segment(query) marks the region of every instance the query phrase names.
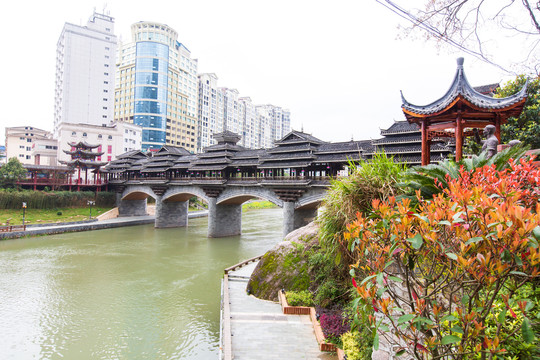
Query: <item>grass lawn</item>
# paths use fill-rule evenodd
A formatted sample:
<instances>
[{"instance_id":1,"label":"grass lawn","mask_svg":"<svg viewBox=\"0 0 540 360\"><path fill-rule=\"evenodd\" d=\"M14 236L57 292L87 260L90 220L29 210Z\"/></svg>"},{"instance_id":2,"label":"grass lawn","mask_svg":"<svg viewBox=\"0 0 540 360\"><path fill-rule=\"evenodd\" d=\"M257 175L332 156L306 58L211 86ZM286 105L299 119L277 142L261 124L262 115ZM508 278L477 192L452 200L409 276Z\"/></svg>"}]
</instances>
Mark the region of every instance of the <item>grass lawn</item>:
<instances>
[{"instance_id":1,"label":"grass lawn","mask_svg":"<svg viewBox=\"0 0 540 360\"><path fill-rule=\"evenodd\" d=\"M278 206L269 201L260 200L254 200L256 201L251 201L244 204L243 205L243 210L258 209L275 208Z\"/></svg>"},{"instance_id":2,"label":"grass lawn","mask_svg":"<svg viewBox=\"0 0 540 360\"><path fill-rule=\"evenodd\" d=\"M25 224L53 223L58 222L68 222L85 220L89 220L90 210L87 206L83 208L47 209L26 209L25 216ZM10 225L18 225L22 224L23 213L22 209L2 209L0 212L0 225L6 225L6 221L9 220ZM92 218L93 218L111 209L110 208L92 207Z\"/></svg>"}]
</instances>

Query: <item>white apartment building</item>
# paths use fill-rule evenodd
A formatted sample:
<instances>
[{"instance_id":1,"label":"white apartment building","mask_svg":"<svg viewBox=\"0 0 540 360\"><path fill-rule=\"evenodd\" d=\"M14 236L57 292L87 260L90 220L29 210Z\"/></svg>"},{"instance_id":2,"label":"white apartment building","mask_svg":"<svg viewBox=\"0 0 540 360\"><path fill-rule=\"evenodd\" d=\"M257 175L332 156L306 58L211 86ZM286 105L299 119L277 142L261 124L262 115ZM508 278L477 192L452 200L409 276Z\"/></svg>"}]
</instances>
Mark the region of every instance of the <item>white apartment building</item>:
<instances>
[{"instance_id":1,"label":"white apartment building","mask_svg":"<svg viewBox=\"0 0 540 360\"><path fill-rule=\"evenodd\" d=\"M113 120L115 68L115 60L117 39L114 33L114 18L94 12L88 21L86 26L80 26L68 23L65 24L57 44L54 117L54 136L58 138L58 128L62 122L99 125L108 124Z\"/></svg>"},{"instance_id":2,"label":"white apartment building","mask_svg":"<svg viewBox=\"0 0 540 360\"><path fill-rule=\"evenodd\" d=\"M199 96L198 113L199 133L197 151L201 152L204 148L216 143L212 134L227 130L241 135L240 145L249 148L268 148L273 146L273 141L281 138L290 132L290 111L271 105L254 105L250 97L240 97L238 90L217 86L217 76L212 73L198 74L199 84Z\"/></svg>"},{"instance_id":3,"label":"white apartment building","mask_svg":"<svg viewBox=\"0 0 540 360\"><path fill-rule=\"evenodd\" d=\"M114 115L115 120L131 122L143 128L142 151L155 151L167 144L183 147L192 152L196 152L197 146L198 120L197 116L199 91L197 75L198 61L191 58L190 52L178 39L178 33L167 25L151 22L139 22L132 25L132 42L125 44L120 43L118 47Z\"/></svg>"},{"instance_id":4,"label":"white apartment building","mask_svg":"<svg viewBox=\"0 0 540 360\"><path fill-rule=\"evenodd\" d=\"M264 105L258 105L257 110L259 114L267 118L270 123L272 141L280 139L290 132L290 111L270 104Z\"/></svg>"},{"instance_id":5,"label":"white apartment building","mask_svg":"<svg viewBox=\"0 0 540 360\"><path fill-rule=\"evenodd\" d=\"M15 156L22 164L35 164L35 157L33 154L34 147L37 141L52 139L52 134L48 131L29 126L21 126L17 127L6 127L5 130L6 152L6 161Z\"/></svg>"},{"instance_id":6,"label":"white apartment building","mask_svg":"<svg viewBox=\"0 0 540 360\"><path fill-rule=\"evenodd\" d=\"M96 161L105 161L109 162L116 159L117 156L132 150L140 150L142 145L142 130L140 126L124 122L117 122L109 125L101 126L85 124L65 123L60 124L58 131L59 132L58 143L58 161L67 161L71 160L71 156L63 151L71 149L70 143L85 142L92 145L99 145L96 152L104 152L102 156L97 157Z\"/></svg>"}]
</instances>

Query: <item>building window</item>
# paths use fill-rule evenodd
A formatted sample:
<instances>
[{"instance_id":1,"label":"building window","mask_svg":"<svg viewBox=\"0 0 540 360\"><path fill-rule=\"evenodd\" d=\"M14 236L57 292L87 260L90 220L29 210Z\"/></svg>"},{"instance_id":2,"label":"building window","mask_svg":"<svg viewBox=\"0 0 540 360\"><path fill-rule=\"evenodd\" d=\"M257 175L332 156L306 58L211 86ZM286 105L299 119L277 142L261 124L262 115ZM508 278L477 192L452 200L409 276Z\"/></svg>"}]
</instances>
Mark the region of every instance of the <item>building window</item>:
<instances>
[{"instance_id":1,"label":"building window","mask_svg":"<svg viewBox=\"0 0 540 360\"><path fill-rule=\"evenodd\" d=\"M87 133L85 131L82 136L85 137L87 137Z\"/></svg>"},{"instance_id":2,"label":"building window","mask_svg":"<svg viewBox=\"0 0 540 360\"><path fill-rule=\"evenodd\" d=\"M102 139L102 134L98 134L98 139ZM101 145L100 146L101 148Z\"/></svg>"},{"instance_id":3,"label":"building window","mask_svg":"<svg viewBox=\"0 0 540 360\"><path fill-rule=\"evenodd\" d=\"M108 149L107 152L108 154L112 154L112 145L108 145Z\"/></svg>"},{"instance_id":4,"label":"building window","mask_svg":"<svg viewBox=\"0 0 540 360\"><path fill-rule=\"evenodd\" d=\"M108 140L112 140L112 135L108 135Z\"/></svg>"}]
</instances>

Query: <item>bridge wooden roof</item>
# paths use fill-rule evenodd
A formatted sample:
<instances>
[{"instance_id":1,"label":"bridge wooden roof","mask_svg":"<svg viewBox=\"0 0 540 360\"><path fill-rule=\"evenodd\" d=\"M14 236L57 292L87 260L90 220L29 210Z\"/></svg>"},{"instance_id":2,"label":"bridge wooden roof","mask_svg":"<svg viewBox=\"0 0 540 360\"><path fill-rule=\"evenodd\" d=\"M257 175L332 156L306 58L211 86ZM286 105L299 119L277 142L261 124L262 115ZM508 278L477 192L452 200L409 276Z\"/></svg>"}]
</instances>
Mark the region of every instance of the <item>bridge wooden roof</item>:
<instances>
[{"instance_id":1,"label":"bridge wooden roof","mask_svg":"<svg viewBox=\"0 0 540 360\"><path fill-rule=\"evenodd\" d=\"M235 171L240 168L261 169L305 168L327 164L347 164L349 160L369 159L380 149L384 149L387 153L399 155L403 159L416 165L421 153L419 145L420 131L416 124L410 124L406 121L399 121L391 125L389 129L380 132L385 135L382 139L372 140L351 141L331 143L322 141L302 132L294 131L286 135L287 140L277 141L275 147L270 149L247 149L237 145L220 143L206 148L205 152L197 154L181 151L160 150L151 157L147 157L138 153L124 154L107 166L110 172L137 171L152 173L163 172L169 170L179 170L195 172L230 170ZM447 144L434 141L432 147L434 153L432 160L437 161L451 153L452 149Z\"/></svg>"}]
</instances>

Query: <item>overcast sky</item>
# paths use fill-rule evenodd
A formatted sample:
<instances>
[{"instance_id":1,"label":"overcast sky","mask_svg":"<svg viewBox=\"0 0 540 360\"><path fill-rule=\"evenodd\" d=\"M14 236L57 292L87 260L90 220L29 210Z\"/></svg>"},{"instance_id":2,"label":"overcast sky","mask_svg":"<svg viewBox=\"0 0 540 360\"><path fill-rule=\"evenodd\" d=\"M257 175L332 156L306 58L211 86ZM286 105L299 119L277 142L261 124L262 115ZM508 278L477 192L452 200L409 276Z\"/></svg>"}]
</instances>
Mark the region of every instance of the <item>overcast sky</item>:
<instances>
[{"instance_id":1,"label":"overcast sky","mask_svg":"<svg viewBox=\"0 0 540 360\"><path fill-rule=\"evenodd\" d=\"M219 86L236 88L242 96L250 96L255 104L268 103L290 109L292 129L304 131L327 141L359 140L380 137L380 130L388 127L396 120L402 120L400 89L409 102L421 105L437 100L448 88L455 73L457 57L463 56L456 50L445 48L438 51L434 43L412 38L399 39L398 24L403 20L372 0L296 1L218 0L180 0L170 1L109 0L104 10L115 18L115 33L125 41L131 41L130 24L140 21L152 21L167 24L178 32L180 40L199 61L199 72L217 73ZM95 7L98 12L103 12L104 4L85 0L30 1L11 1L5 6L0 27L3 35L0 65L3 73L0 97L2 111L0 117L2 145L4 136L4 127L29 125L52 131L53 120L56 43L65 22L84 26ZM495 67L465 55L465 72L473 87L510 79L508 75ZM503 51L496 60L506 65L513 61L511 51Z\"/></svg>"}]
</instances>

